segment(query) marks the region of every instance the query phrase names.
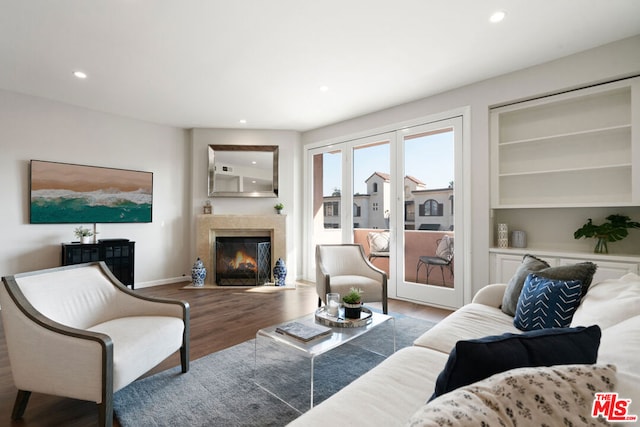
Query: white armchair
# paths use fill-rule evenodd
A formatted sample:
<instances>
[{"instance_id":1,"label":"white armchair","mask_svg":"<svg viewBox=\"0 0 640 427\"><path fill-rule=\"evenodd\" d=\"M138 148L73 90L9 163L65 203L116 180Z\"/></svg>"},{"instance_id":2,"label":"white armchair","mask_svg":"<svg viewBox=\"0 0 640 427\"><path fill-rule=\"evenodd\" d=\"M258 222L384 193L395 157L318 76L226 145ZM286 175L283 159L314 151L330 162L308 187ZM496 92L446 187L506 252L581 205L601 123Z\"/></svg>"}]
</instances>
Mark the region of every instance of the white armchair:
<instances>
[{"instance_id":1,"label":"white armchair","mask_svg":"<svg viewBox=\"0 0 640 427\"><path fill-rule=\"evenodd\" d=\"M362 299L364 303L381 301L384 313L388 313L387 296L387 274L374 266L368 261L361 245L357 244L329 244L329 245L316 245L316 287L319 298L319 306L326 300L326 293L335 292L345 295L352 286L363 290Z\"/></svg>"},{"instance_id":2,"label":"white armchair","mask_svg":"<svg viewBox=\"0 0 640 427\"><path fill-rule=\"evenodd\" d=\"M113 393L132 382L175 352L180 349L182 373L189 370L189 305L185 302L151 298L138 295L120 283L103 263L99 262L49 269L3 277L0 289L0 306L13 379L18 391L12 414L14 420L23 417L31 392L37 392L96 402L99 406L99 425L111 426L113 422Z\"/></svg>"}]
</instances>

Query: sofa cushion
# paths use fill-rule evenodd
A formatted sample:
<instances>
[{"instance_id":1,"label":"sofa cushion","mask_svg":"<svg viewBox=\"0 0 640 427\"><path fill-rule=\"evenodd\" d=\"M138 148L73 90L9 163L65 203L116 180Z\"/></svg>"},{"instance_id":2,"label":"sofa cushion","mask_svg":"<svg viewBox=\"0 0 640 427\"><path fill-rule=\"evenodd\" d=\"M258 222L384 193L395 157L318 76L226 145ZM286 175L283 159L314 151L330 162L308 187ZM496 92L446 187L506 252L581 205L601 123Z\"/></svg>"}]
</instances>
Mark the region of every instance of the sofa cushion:
<instances>
[{"instance_id":1,"label":"sofa cushion","mask_svg":"<svg viewBox=\"0 0 640 427\"><path fill-rule=\"evenodd\" d=\"M632 273L628 273L620 278L601 281L592 285L583 297L580 305L574 314L571 326L598 324L603 330L607 328L632 317L640 314L640 276Z\"/></svg>"},{"instance_id":2,"label":"sofa cushion","mask_svg":"<svg viewBox=\"0 0 640 427\"><path fill-rule=\"evenodd\" d=\"M590 327L542 329L521 334L505 334L497 336L490 336L480 339L459 341L451 353L444 369L438 377L432 399L457 388L481 380L497 373L516 368L567 364L596 363L601 334L600 328L595 325Z\"/></svg>"},{"instance_id":3,"label":"sofa cushion","mask_svg":"<svg viewBox=\"0 0 640 427\"><path fill-rule=\"evenodd\" d=\"M523 256L523 260L513 276L509 281L503 297L503 300L501 308L503 312L511 316L515 315L518 299L527 276L531 273L546 268L550 267L547 262L532 255L527 254Z\"/></svg>"},{"instance_id":4,"label":"sofa cushion","mask_svg":"<svg viewBox=\"0 0 640 427\"><path fill-rule=\"evenodd\" d=\"M569 326L580 301L582 289L582 283L578 280L557 280L545 278L533 273L528 275L518 301L516 312L514 319L514 325L519 329L525 331L547 328L564 328Z\"/></svg>"},{"instance_id":5,"label":"sofa cushion","mask_svg":"<svg viewBox=\"0 0 640 427\"><path fill-rule=\"evenodd\" d=\"M513 324L513 317L504 313L498 308L476 303L471 303L460 308L419 337L414 341L414 345L434 349L449 354L458 340L481 338L490 335L498 335L507 332L519 333L520 332Z\"/></svg>"},{"instance_id":6,"label":"sofa cushion","mask_svg":"<svg viewBox=\"0 0 640 427\"><path fill-rule=\"evenodd\" d=\"M150 366L155 366L173 353L182 345L182 335L185 323L180 318L163 316L130 316L116 319L102 323L88 329L90 331L103 333L109 336L113 342L114 356L114 363L113 380L114 392L127 385L145 373Z\"/></svg>"},{"instance_id":7,"label":"sofa cushion","mask_svg":"<svg viewBox=\"0 0 640 427\"><path fill-rule=\"evenodd\" d=\"M640 350L640 314L602 330L602 335L600 348L598 354L598 364L612 364L616 365L618 373L618 388L616 390L621 398L632 399L631 413L640 415L640 366L637 355Z\"/></svg>"},{"instance_id":8,"label":"sofa cushion","mask_svg":"<svg viewBox=\"0 0 640 427\"><path fill-rule=\"evenodd\" d=\"M592 405L595 392L609 392L614 390L616 385L616 371L613 365L565 365L561 366L516 369L497 374L484 380L443 395L420 408L407 422L406 426L469 425L537 425L541 426L570 425L587 425L589 420L596 422L591 416Z\"/></svg>"},{"instance_id":9,"label":"sofa cushion","mask_svg":"<svg viewBox=\"0 0 640 427\"><path fill-rule=\"evenodd\" d=\"M401 426L409 416L422 406L425 398L432 390L437 374L447 361L447 355L439 352L419 347L407 347L398 351L328 399L308 411L290 423L288 427L326 427L331 424L338 425L389 426Z\"/></svg>"}]
</instances>

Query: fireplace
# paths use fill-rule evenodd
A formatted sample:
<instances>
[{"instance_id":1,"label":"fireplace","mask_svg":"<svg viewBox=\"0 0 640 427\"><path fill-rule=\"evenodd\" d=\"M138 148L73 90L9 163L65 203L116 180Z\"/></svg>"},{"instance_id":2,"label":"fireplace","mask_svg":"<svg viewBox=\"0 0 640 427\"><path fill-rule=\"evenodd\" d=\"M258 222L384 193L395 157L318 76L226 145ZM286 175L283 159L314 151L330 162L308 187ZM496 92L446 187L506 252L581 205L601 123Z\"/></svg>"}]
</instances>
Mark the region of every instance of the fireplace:
<instances>
[{"instance_id":1,"label":"fireplace","mask_svg":"<svg viewBox=\"0 0 640 427\"><path fill-rule=\"evenodd\" d=\"M259 286L271 281L271 242L269 237L227 236L229 237L215 237L215 283L220 286Z\"/></svg>"},{"instance_id":2,"label":"fireplace","mask_svg":"<svg viewBox=\"0 0 640 427\"><path fill-rule=\"evenodd\" d=\"M216 240L221 237L268 237L271 243L270 260L270 270L272 270L274 262L280 258L288 265L286 241L286 215L223 215L199 214L197 220L196 247L196 255L204 262L208 272L205 286L217 286L216 282Z\"/></svg>"}]
</instances>

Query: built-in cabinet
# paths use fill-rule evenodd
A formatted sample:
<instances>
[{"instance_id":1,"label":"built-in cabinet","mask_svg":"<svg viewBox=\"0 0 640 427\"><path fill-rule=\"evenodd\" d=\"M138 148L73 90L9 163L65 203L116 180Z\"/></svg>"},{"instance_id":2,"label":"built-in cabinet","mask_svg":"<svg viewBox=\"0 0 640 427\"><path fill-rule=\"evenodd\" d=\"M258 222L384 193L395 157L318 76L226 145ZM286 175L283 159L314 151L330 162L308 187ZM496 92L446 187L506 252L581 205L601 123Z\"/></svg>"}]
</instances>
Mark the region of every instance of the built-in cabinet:
<instances>
[{"instance_id":1,"label":"built-in cabinet","mask_svg":"<svg viewBox=\"0 0 640 427\"><path fill-rule=\"evenodd\" d=\"M535 256L547 262L551 267L575 264L576 263L590 261L598 265L593 281L595 283L602 280L618 278L628 273L633 273L638 274L640 270L640 257L627 256L605 255L587 254L564 252L535 251ZM490 254L491 263L493 267L490 273L490 277L491 283L507 283L514 274L522 262L523 257L526 253L530 253L533 251L520 249L491 249Z\"/></svg>"},{"instance_id":2,"label":"built-in cabinet","mask_svg":"<svg viewBox=\"0 0 640 427\"><path fill-rule=\"evenodd\" d=\"M546 259L553 266L588 260L598 263L597 279L619 277L628 271L638 273L640 262L640 232L631 230L628 242L616 243L609 249L620 253L608 255L596 255L591 252L595 242L575 241L572 233L590 218L597 222L614 213L629 215L634 221L640 221L640 76L494 108L490 111L491 151L491 214L494 242L490 252L492 282L507 281L520 263L524 253L531 253ZM507 223L511 230L525 230L532 245L522 249L497 248L497 223Z\"/></svg>"}]
</instances>

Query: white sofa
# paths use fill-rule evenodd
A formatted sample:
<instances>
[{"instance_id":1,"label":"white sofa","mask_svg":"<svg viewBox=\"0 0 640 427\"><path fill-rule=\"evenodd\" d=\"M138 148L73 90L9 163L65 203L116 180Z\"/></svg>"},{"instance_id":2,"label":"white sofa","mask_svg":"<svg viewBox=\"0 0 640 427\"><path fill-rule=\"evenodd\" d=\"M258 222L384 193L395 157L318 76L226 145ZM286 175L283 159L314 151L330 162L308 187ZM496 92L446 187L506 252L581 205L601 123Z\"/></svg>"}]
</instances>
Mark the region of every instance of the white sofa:
<instances>
[{"instance_id":1,"label":"white sofa","mask_svg":"<svg viewBox=\"0 0 640 427\"><path fill-rule=\"evenodd\" d=\"M502 312L500 307L507 284L492 284L480 290L471 303L458 310L416 339L413 346L399 350L379 365L328 399L291 422L289 426L325 426L337 423L344 426L399 426L409 424L410 419L426 407L426 403L433 393L438 375L446 365L450 352L457 341L507 333L523 333L513 326L513 317ZM614 364L617 368L617 391L621 398L632 399L630 413L640 415L640 364L637 357L640 352L640 276L628 274L618 280L606 280L592 285L575 313L571 326L588 326L598 323L602 332L597 364ZM432 425L416 421L412 425ZM460 421L455 425L466 425Z\"/></svg>"}]
</instances>

